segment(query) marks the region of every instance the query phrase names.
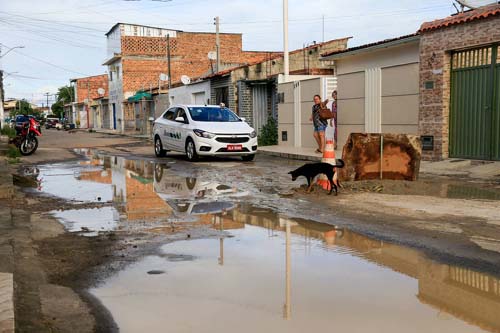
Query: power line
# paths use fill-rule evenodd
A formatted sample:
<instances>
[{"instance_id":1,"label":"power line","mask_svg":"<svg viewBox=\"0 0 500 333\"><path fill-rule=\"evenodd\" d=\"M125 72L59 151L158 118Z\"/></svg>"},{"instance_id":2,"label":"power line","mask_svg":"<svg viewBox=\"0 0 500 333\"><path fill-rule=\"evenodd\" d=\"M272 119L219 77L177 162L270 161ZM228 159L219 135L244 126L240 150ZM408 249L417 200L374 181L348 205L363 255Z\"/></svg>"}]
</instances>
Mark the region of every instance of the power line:
<instances>
[{"instance_id":1,"label":"power line","mask_svg":"<svg viewBox=\"0 0 500 333\"><path fill-rule=\"evenodd\" d=\"M73 73L80 75L89 76L88 74L76 71L54 64L42 59L36 58L38 57L31 56L21 52L16 49L17 50L13 50L13 52L17 53L26 57L43 63L58 69ZM0 43L0 45L2 45L8 47L7 45Z\"/></svg>"}]
</instances>

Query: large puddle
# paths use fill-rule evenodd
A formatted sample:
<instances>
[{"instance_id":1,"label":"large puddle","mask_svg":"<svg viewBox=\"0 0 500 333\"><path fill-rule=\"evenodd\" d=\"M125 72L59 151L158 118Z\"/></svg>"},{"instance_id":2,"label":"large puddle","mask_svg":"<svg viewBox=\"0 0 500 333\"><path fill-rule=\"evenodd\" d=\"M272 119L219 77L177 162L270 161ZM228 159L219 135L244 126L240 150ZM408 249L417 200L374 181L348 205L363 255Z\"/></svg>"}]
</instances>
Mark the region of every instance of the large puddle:
<instances>
[{"instance_id":1,"label":"large puddle","mask_svg":"<svg viewBox=\"0 0 500 333\"><path fill-rule=\"evenodd\" d=\"M123 270L100 287L91 291L112 313L122 332L305 332L309 331L368 332L496 332L500 330L500 279L470 270L433 262L418 252L407 248L374 240L349 231L318 223L293 220L265 211L253 209L235 209L224 214L212 215L205 219L207 225L229 231L231 238L188 240L164 245L157 256L149 256Z\"/></svg>"},{"instance_id":2,"label":"large puddle","mask_svg":"<svg viewBox=\"0 0 500 333\"><path fill-rule=\"evenodd\" d=\"M91 292L108 308L122 332L297 332L320 331L357 332L500 332L500 280L496 277L464 268L434 262L418 251L401 246L375 240L335 226L291 218L273 211L246 204L250 189L237 186L222 174L214 177L193 176L192 172L176 162L162 165L148 161L96 155L89 151L83 151L89 159L83 162L39 167L40 191L79 203L93 204L97 207L52 212L69 231L92 237L101 232L120 230L136 226L145 227L144 223L135 224L128 221L157 221L161 224L192 221L223 232L221 238L197 239L175 242L163 245L156 255L146 257L130 265ZM470 196L463 188L446 187L448 197ZM497 199L496 195L479 191L471 194L481 198Z\"/></svg>"}]
</instances>

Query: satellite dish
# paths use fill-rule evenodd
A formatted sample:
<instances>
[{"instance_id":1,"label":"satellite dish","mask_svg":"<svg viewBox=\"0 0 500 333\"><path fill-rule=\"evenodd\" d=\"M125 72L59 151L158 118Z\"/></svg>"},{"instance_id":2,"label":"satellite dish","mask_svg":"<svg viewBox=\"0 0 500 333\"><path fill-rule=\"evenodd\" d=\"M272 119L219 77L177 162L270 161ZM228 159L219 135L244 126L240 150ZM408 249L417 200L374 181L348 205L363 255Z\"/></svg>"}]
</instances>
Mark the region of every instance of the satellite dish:
<instances>
[{"instance_id":1,"label":"satellite dish","mask_svg":"<svg viewBox=\"0 0 500 333\"><path fill-rule=\"evenodd\" d=\"M97 88L99 89L97 91L100 96L103 96L105 93L105 89L101 88Z\"/></svg>"},{"instance_id":2,"label":"satellite dish","mask_svg":"<svg viewBox=\"0 0 500 333\"><path fill-rule=\"evenodd\" d=\"M163 73L161 73L159 77L160 80L163 81L168 81L168 75Z\"/></svg>"},{"instance_id":3,"label":"satellite dish","mask_svg":"<svg viewBox=\"0 0 500 333\"><path fill-rule=\"evenodd\" d=\"M486 5L498 3L498 1L486 0L456 0L459 4L465 7L467 7L471 9L474 9L482 6L486 6Z\"/></svg>"},{"instance_id":4,"label":"satellite dish","mask_svg":"<svg viewBox=\"0 0 500 333\"><path fill-rule=\"evenodd\" d=\"M208 52L208 59L211 60L215 60L217 59L217 55L216 51L212 51Z\"/></svg>"},{"instance_id":5,"label":"satellite dish","mask_svg":"<svg viewBox=\"0 0 500 333\"><path fill-rule=\"evenodd\" d=\"M186 75L182 75L181 78L181 82L185 85L187 85L191 83L191 79L187 76Z\"/></svg>"}]
</instances>

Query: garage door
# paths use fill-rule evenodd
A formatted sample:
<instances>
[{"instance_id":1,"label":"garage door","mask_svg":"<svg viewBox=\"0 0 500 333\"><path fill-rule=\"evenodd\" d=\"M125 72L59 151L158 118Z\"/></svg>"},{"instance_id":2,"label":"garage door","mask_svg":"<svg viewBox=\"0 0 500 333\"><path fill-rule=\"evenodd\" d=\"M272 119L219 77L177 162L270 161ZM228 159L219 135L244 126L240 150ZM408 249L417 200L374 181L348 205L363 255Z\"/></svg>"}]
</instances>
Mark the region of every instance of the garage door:
<instances>
[{"instance_id":1,"label":"garage door","mask_svg":"<svg viewBox=\"0 0 500 333\"><path fill-rule=\"evenodd\" d=\"M498 44L486 47L452 53L451 92L450 119L450 156L460 158L500 160L500 96L499 89L500 73L499 48Z\"/></svg>"}]
</instances>

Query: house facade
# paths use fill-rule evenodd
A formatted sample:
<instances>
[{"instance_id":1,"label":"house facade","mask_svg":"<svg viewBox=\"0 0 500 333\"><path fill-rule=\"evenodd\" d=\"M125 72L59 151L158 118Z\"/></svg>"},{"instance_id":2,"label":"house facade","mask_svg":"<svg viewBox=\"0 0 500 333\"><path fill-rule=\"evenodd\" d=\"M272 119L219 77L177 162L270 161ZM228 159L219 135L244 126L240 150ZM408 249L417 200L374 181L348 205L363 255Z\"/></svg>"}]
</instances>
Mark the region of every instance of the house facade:
<instances>
[{"instance_id":1,"label":"house facade","mask_svg":"<svg viewBox=\"0 0 500 333\"><path fill-rule=\"evenodd\" d=\"M457 158L500 160L500 8L500 4L492 4L435 21L424 23L420 29L421 42L420 51L420 102L419 131L424 141L424 158L438 160L450 157Z\"/></svg>"},{"instance_id":2,"label":"house facade","mask_svg":"<svg viewBox=\"0 0 500 333\"><path fill-rule=\"evenodd\" d=\"M107 40L108 60L103 64L108 67L111 109L117 116L118 123L117 128L123 131L136 129L135 115L129 107L124 107L123 103L127 103L128 98L139 92L145 92L150 91L165 83L160 81L160 74L170 74L171 83L178 83L183 75L193 78L202 76L213 71L214 64L208 57L208 53L216 49L216 33L188 32L122 23L118 23L106 34ZM263 52L242 51L242 34L220 33L221 51L221 66L232 66L263 59L267 55ZM170 50L170 59L166 59L168 50Z\"/></svg>"},{"instance_id":3,"label":"house facade","mask_svg":"<svg viewBox=\"0 0 500 333\"><path fill-rule=\"evenodd\" d=\"M71 104L71 108L66 108L66 117L70 122L74 123L81 128L94 128L97 123L103 124L101 113L99 115L100 119L98 120L92 105L94 100L101 99L101 107L102 105L102 99L107 99L109 93L108 88L108 76L105 74L93 76L74 79L71 79L70 83L74 90L75 101ZM109 113L107 117L111 117Z\"/></svg>"},{"instance_id":4,"label":"house facade","mask_svg":"<svg viewBox=\"0 0 500 333\"><path fill-rule=\"evenodd\" d=\"M277 95L278 83L278 77L284 72L283 63L283 55L270 53L265 60L255 62L225 70L206 77L210 80L211 92L211 104L218 104L223 102L245 119L259 132L266 123L269 116L277 117L278 113L277 109L278 103ZM322 53L346 49L349 37L316 44L290 52L289 62L291 75L334 75L335 69L329 63L320 61Z\"/></svg>"},{"instance_id":5,"label":"house facade","mask_svg":"<svg viewBox=\"0 0 500 333\"><path fill-rule=\"evenodd\" d=\"M393 133L418 134L419 102L419 44L420 36L414 34L350 48L346 50L324 54L322 60L334 62L337 71L338 115L337 127L338 135L338 147L343 147L350 133L360 132L373 133ZM331 90L325 98L331 98Z\"/></svg>"}]
</instances>

